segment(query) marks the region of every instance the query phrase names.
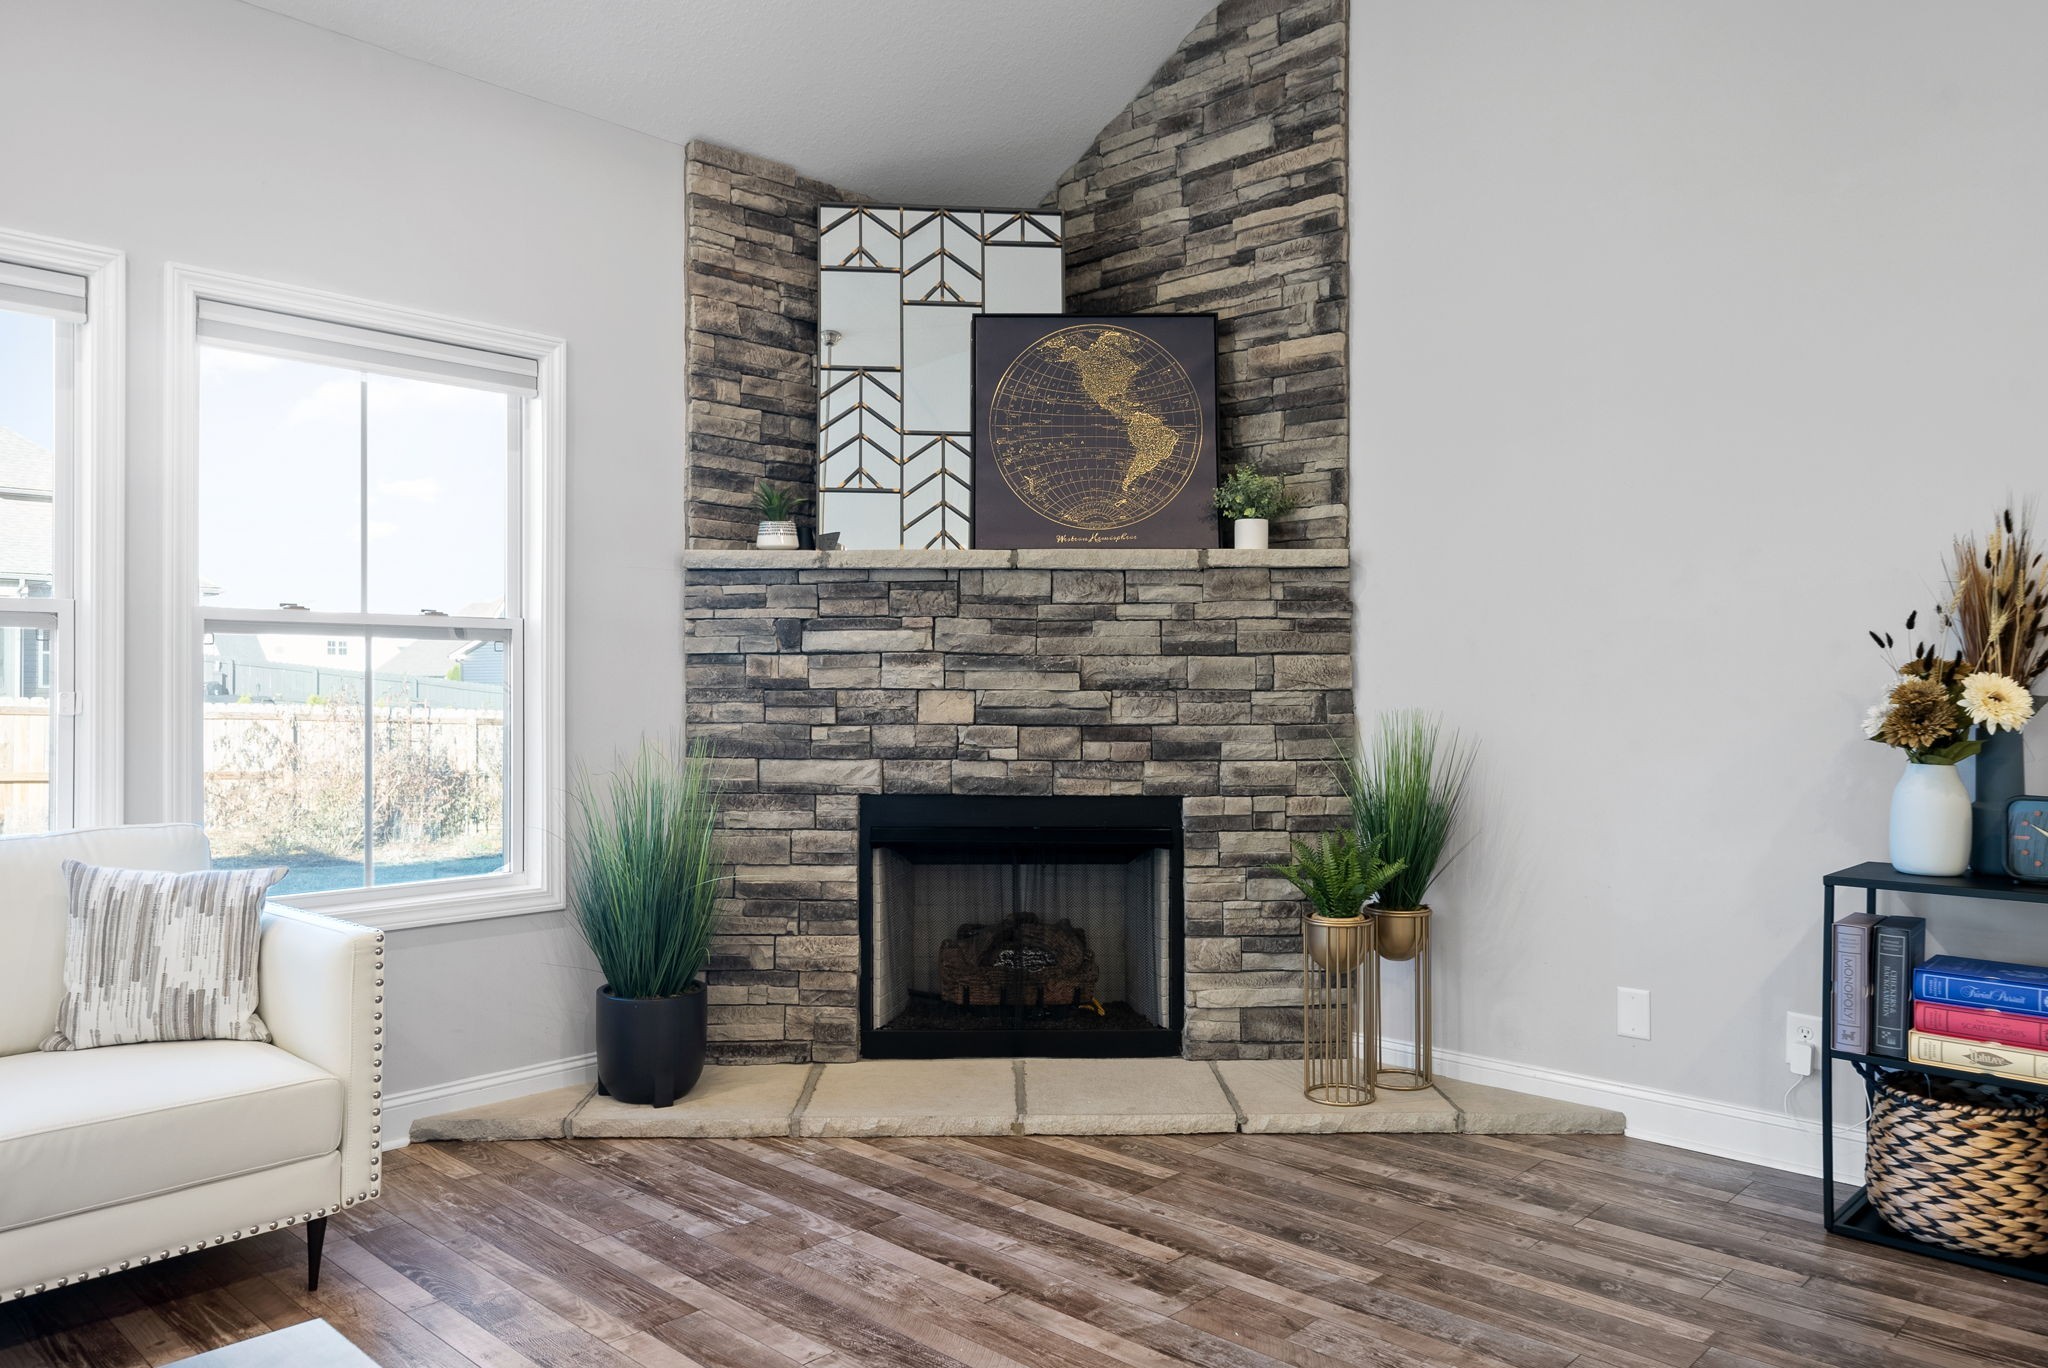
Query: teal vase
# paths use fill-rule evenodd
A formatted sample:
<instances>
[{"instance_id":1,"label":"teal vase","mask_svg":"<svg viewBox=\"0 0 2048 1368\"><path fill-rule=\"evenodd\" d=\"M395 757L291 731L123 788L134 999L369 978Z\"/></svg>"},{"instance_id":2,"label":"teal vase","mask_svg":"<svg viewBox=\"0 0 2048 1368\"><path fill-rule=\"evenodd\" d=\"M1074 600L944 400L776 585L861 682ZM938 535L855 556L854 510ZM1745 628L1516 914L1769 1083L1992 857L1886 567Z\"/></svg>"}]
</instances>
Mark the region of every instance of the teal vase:
<instances>
[{"instance_id":1,"label":"teal vase","mask_svg":"<svg viewBox=\"0 0 2048 1368\"><path fill-rule=\"evenodd\" d=\"M1971 871L1981 877L2004 877L2007 873L2005 861L2006 838L2005 817L2008 801L2026 793L2024 735L2021 731L2004 730L1984 737L1982 747L1975 759L1975 791L1972 806Z\"/></svg>"}]
</instances>

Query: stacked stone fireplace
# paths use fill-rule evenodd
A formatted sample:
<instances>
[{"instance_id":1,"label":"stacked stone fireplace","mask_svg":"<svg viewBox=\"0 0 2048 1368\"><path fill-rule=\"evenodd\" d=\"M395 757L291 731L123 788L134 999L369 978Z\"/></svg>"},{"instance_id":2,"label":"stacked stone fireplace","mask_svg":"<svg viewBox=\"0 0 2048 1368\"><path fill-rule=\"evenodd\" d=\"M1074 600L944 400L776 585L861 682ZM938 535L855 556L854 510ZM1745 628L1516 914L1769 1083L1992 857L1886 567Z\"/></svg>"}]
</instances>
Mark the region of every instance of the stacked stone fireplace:
<instances>
[{"instance_id":1,"label":"stacked stone fireplace","mask_svg":"<svg viewBox=\"0 0 2048 1368\"><path fill-rule=\"evenodd\" d=\"M1345 16L1343 0L1227 0L1204 19L1056 184L1046 202L1064 214L1067 305L1075 313L1213 312L1218 318L1218 455L1281 476L1301 507L1274 527L1277 551L921 550L834 553L753 551L751 496L762 479L814 493L819 205L867 198L757 157L699 142L688 149L688 507L686 684L689 734L715 744L730 791L724 821L732 878L710 980L713 1058L729 1063L856 1059L896 999L876 1008L873 905L863 903L863 800L903 797L1177 801L1180 839L1167 930L1182 959L1173 1004L1126 975L1117 990L1189 1058L1260 1058L1300 1053L1300 902L1269 867L1287 856L1289 838L1343 824L1345 807L1328 759L1352 725L1348 509ZM1111 919L1090 922L1100 982L1109 982ZM1101 870L1044 876L1088 888ZM942 935L991 918L964 912Z\"/></svg>"},{"instance_id":2,"label":"stacked stone fireplace","mask_svg":"<svg viewBox=\"0 0 2048 1368\"><path fill-rule=\"evenodd\" d=\"M1260 1058L1300 1052L1300 901L1269 867L1287 857L1289 838L1342 825L1346 807L1329 757L1351 729L1351 606L1346 553L1338 548L1264 551L920 551L839 553L709 550L686 552L689 734L713 745L728 793L723 824L732 877L709 978L712 1057L721 1062L836 1062L861 1057L863 1014L862 797L892 795L1006 796L1077 800L1124 796L1178 799L1180 826L1179 942L1184 956L1177 1052L1193 1058Z\"/></svg>"}]
</instances>

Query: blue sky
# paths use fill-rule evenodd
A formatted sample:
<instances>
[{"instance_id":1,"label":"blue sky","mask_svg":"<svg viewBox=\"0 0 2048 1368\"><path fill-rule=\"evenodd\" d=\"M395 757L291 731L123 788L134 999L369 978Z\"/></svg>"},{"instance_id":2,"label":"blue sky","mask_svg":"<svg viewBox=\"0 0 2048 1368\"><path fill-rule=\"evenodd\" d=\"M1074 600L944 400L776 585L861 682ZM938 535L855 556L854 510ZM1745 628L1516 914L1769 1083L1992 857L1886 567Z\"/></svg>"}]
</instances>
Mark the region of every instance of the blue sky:
<instances>
[{"instance_id":1,"label":"blue sky","mask_svg":"<svg viewBox=\"0 0 2048 1368\"><path fill-rule=\"evenodd\" d=\"M0 310L0 426L15 430L46 449L54 446L54 322L40 316Z\"/></svg>"},{"instance_id":2,"label":"blue sky","mask_svg":"<svg viewBox=\"0 0 2048 1368\"><path fill-rule=\"evenodd\" d=\"M223 606L269 608L288 601L314 609L412 614L427 608L455 614L505 597L509 398L504 394L204 346L201 350L200 459L200 575L221 591L210 600ZM0 310L0 423L48 449L55 444L54 323L39 316ZM367 483L360 468L365 389L370 440ZM363 548L367 539L368 603L363 602Z\"/></svg>"},{"instance_id":3,"label":"blue sky","mask_svg":"<svg viewBox=\"0 0 2048 1368\"><path fill-rule=\"evenodd\" d=\"M452 615L505 594L509 397L495 392L380 375L208 346L202 348L200 422L200 575L221 590L209 600L224 607L271 608L289 601L317 610L413 614L429 607ZM370 436L366 518L360 448L365 383ZM367 532L369 603L362 603L361 556Z\"/></svg>"}]
</instances>

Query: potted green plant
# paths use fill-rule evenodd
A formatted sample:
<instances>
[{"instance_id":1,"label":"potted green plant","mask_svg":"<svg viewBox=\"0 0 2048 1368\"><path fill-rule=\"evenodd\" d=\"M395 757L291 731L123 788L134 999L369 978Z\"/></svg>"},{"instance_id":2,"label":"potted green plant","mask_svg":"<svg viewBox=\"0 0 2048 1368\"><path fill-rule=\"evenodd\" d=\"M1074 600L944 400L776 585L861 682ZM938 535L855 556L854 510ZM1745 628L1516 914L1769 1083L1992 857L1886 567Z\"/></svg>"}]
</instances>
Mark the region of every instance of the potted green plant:
<instances>
[{"instance_id":1,"label":"potted green plant","mask_svg":"<svg viewBox=\"0 0 2048 1368\"><path fill-rule=\"evenodd\" d=\"M1360 843L1350 831L1338 830L1322 836L1314 846L1300 839L1292 842L1293 861L1271 869L1295 886L1311 904L1304 928L1304 945L1312 961L1330 973L1349 973L1367 960L1373 948L1373 921L1366 913L1367 904L1403 869L1402 862L1382 859L1379 841Z\"/></svg>"},{"instance_id":2,"label":"potted green plant","mask_svg":"<svg viewBox=\"0 0 2048 1368\"><path fill-rule=\"evenodd\" d=\"M698 977L709 957L722 859L716 834L719 797L708 750L699 743L685 752L648 743L632 759L604 776L579 775L575 788L576 821L572 836L572 915L605 976L596 993L596 1046L601 1090L623 1102L667 1107L694 1087L703 1069L707 1031L706 992Z\"/></svg>"},{"instance_id":3,"label":"potted green plant","mask_svg":"<svg viewBox=\"0 0 2048 1368\"><path fill-rule=\"evenodd\" d=\"M1264 549L1268 546L1270 521L1293 511L1297 503L1279 478L1261 473L1253 463L1247 461L1231 468L1215 492L1214 501L1216 509L1233 523L1233 545L1240 549Z\"/></svg>"},{"instance_id":4,"label":"potted green plant","mask_svg":"<svg viewBox=\"0 0 2048 1368\"><path fill-rule=\"evenodd\" d=\"M794 515L802 500L792 491L764 480L758 484L755 494L755 504L761 520L757 529L757 549L796 549L800 545Z\"/></svg>"},{"instance_id":5,"label":"potted green plant","mask_svg":"<svg viewBox=\"0 0 2048 1368\"><path fill-rule=\"evenodd\" d=\"M1427 891L1454 854L1449 841L1461 809L1474 753L1454 735L1445 736L1437 719L1412 710L1383 715L1371 743L1347 753L1341 766L1357 832L1398 868L1382 887L1375 910L1377 950L1382 959L1412 959L1427 937Z\"/></svg>"}]
</instances>

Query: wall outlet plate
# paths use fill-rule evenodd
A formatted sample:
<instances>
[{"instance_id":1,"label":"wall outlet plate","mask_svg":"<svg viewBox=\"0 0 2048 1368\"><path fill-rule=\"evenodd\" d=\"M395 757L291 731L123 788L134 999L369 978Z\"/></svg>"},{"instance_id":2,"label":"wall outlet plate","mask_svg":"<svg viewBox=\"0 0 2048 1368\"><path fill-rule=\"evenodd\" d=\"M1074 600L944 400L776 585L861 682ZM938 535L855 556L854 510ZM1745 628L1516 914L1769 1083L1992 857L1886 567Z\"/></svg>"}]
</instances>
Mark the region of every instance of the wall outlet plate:
<instances>
[{"instance_id":1,"label":"wall outlet plate","mask_svg":"<svg viewBox=\"0 0 2048 1368\"><path fill-rule=\"evenodd\" d=\"M1649 989L1617 988L1617 1034L1625 1037L1651 1039Z\"/></svg>"},{"instance_id":2,"label":"wall outlet plate","mask_svg":"<svg viewBox=\"0 0 2048 1368\"><path fill-rule=\"evenodd\" d=\"M1785 1037L1785 1058L1789 1072L1804 1077L1813 1073L1821 1045L1821 1019L1816 1015L1788 1012L1786 1016Z\"/></svg>"}]
</instances>

